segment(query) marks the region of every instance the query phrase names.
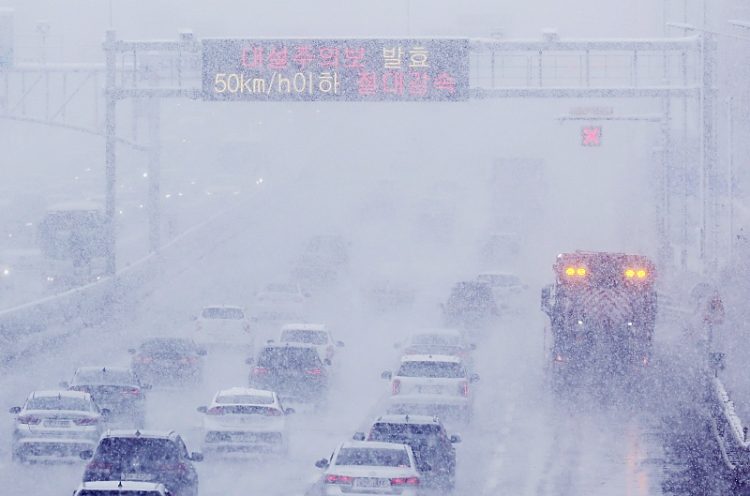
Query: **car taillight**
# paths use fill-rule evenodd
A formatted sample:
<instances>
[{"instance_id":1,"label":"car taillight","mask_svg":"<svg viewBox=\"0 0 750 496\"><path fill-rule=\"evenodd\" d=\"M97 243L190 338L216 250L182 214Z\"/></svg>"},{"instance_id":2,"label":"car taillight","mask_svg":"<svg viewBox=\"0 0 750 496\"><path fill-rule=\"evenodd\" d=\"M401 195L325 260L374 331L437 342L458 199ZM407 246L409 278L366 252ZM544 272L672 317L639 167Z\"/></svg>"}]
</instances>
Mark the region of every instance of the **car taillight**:
<instances>
[{"instance_id":1,"label":"car taillight","mask_svg":"<svg viewBox=\"0 0 750 496\"><path fill-rule=\"evenodd\" d=\"M460 394L465 397L468 397L469 393L469 386L468 382L461 382L459 385L459 394Z\"/></svg>"},{"instance_id":2,"label":"car taillight","mask_svg":"<svg viewBox=\"0 0 750 496\"><path fill-rule=\"evenodd\" d=\"M153 362L153 358L150 356L139 356L136 361L140 363L145 363L143 364L151 363Z\"/></svg>"},{"instance_id":3,"label":"car taillight","mask_svg":"<svg viewBox=\"0 0 750 496\"><path fill-rule=\"evenodd\" d=\"M267 368L263 367L254 367L252 371L253 376L258 376L267 375L269 371Z\"/></svg>"},{"instance_id":4,"label":"car taillight","mask_svg":"<svg viewBox=\"0 0 750 496\"><path fill-rule=\"evenodd\" d=\"M17 418L18 423L26 425L37 425L41 422L41 418L32 416L21 416Z\"/></svg>"},{"instance_id":5,"label":"car taillight","mask_svg":"<svg viewBox=\"0 0 750 496\"><path fill-rule=\"evenodd\" d=\"M112 466L110 463L108 463L101 461L93 461L88 464L87 469L90 470L111 470Z\"/></svg>"},{"instance_id":6,"label":"car taillight","mask_svg":"<svg viewBox=\"0 0 750 496\"><path fill-rule=\"evenodd\" d=\"M98 419L96 418L81 418L79 419L74 419L74 423L79 426L87 426L94 425L98 424Z\"/></svg>"},{"instance_id":7,"label":"car taillight","mask_svg":"<svg viewBox=\"0 0 750 496\"><path fill-rule=\"evenodd\" d=\"M69 389L73 391L79 391L83 392L90 393L90 388L87 386L83 386L77 385L75 386L70 386L70 388Z\"/></svg>"},{"instance_id":8,"label":"car taillight","mask_svg":"<svg viewBox=\"0 0 750 496\"><path fill-rule=\"evenodd\" d=\"M198 357L188 356L187 357L183 357L180 361L180 363L189 364L194 364L198 362Z\"/></svg>"},{"instance_id":9,"label":"car taillight","mask_svg":"<svg viewBox=\"0 0 750 496\"><path fill-rule=\"evenodd\" d=\"M394 478L390 479L391 485L394 486L400 486L405 485L414 486L418 486L420 482L418 477L400 477L398 478Z\"/></svg>"},{"instance_id":10,"label":"car taillight","mask_svg":"<svg viewBox=\"0 0 750 496\"><path fill-rule=\"evenodd\" d=\"M222 415L225 413L223 407L213 407L209 409L208 408L207 413L209 415Z\"/></svg>"},{"instance_id":11,"label":"car taillight","mask_svg":"<svg viewBox=\"0 0 750 496\"><path fill-rule=\"evenodd\" d=\"M351 485L353 480L354 479L350 476L330 474L326 476L325 481L328 484L342 484Z\"/></svg>"},{"instance_id":12,"label":"car taillight","mask_svg":"<svg viewBox=\"0 0 750 496\"><path fill-rule=\"evenodd\" d=\"M281 416L282 414L282 412L281 411L274 408L267 408L265 414L267 416Z\"/></svg>"},{"instance_id":13,"label":"car taillight","mask_svg":"<svg viewBox=\"0 0 750 496\"><path fill-rule=\"evenodd\" d=\"M312 369L307 369L305 372L306 374L311 375L320 375L322 374L322 370L319 368L314 368Z\"/></svg>"},{"instance_id":14,"label":"car taillight","mask_svg":"<svg viewBox=\"0 0 750 496\"><path fill-rule=\"evenodd\" d=\"M138 388L128 388L130 389L125 389L121 391L121 394L127 396L139 396L140 394L140 389Z\"/></svg>"},{"instance_id":15,"label":"car taillight","mask_svg":"<svg viewBox=\"0 0 750 496\"><path fill-rule=\"evenodd\" d=\"M401 383L399 379L394 379L392 382L392 395L396 395L400 393L400 391Z\"/></svg>"}]
</instances>

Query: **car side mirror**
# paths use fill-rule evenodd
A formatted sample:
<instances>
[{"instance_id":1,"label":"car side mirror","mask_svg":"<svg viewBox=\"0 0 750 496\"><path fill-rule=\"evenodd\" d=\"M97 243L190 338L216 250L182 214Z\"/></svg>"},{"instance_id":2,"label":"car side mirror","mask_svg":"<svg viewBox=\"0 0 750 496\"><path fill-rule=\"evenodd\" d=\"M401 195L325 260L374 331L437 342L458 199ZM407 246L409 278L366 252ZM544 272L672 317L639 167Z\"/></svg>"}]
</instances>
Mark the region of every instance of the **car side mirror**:
<instances>
[{"instance_id":1,"label":"car side mirror","mask_svg":"<svg viewBox=\"0 0 750 496\"><path fill-rule=\"evenodd\" d=\"M321 459L315 462L315 466L318 468L323 469L327 468L329 465L329 464L328 460L324 458L325 459Z\"/></svg>"},{"instance_id":2,"label":"car side mirror","mask_svg":"<svg viewBox=\"0 0 750 496\"><path fill-rule=\"evenodd\" d=\"M454 444L461 443L462 440L459 434L454 434L450 436L450 443Z\"/></svg>"},{"instance_id":3,"label":"car side mirror","mask_svg":"<svg viewBox=\"0 0 750 496\"><path fill-rule=\"evenodd\" d=\"M421 464L420 471L423 472L429 472L433 470L433 469L432 465L426 462L424 462Z\"/></svg>"},{"instance_id":4,"label":"car side mirror","mask_svg":"<svg viewBox=\"0 0 750 496\"><path fill-rule=\"evenodd\" d=\"M366 439L365 434L364 432L357 432L353 435L352 439L358 441L363 441Z\"/></svg>"},{"instance_id":5,"label":"car side mirror","mask_svg":"<svg viewBox=\"0 0 750 496\"><path fill-rule=\"evenodd\" d=\"M9 409L9 413L14 414L19 414L22 410L22 408L18 406L14 406Z\"/></svg>"},{"instance_id":6,"label":"car side mirror","mask_svg":"<svg viewBox=\"0 0 750 496\"><path fill-rule=\"evenodd\" d=\"M337 347L344 347L345 345L346 344L342 341L337 341L336 344Z\"/></svg>"},{"instance_id":7,"label":"car side mirror","mask_svg":"<svg viewBox=\"0 0 750 496\"><path fill-rule=\"evenodd\" d=\"M111 415L111 411L109 409L105 408L101 408L100 411L100 413L103 419L107 420L109 419Z\"/></svg>"},{"instance_id":8,"label":"car side mirror","mask_svg":"<svg viewBox=\"0 0 750 496\"><path fill-rule=\"evenodd\" d=\"M292 408L285 408L284 411L285 415L290 415L295 413L296 411Z\"/></svg>"},{"instance_id":9,"label":"car side mirror","mask_svg":"<svg viewBox=\"0 0 750 496\"><path fill-rule=\"evenodd\" d=\"M247 357L245 360L245 364L250 365L251 365L255 362L254 361L253 357Z\"/></svg>"},{"instance_id":10,"label":"car side mirror","mask_svg":"<svg viewBox=\"0 0 750 496\"><path fill-rule=\"evenodd\" d=\"M206 406L200 406L196 408L196 412L197 411L200 413L206 414L208 410Z\"/></svg>"},{"instance_id":11,"label":"car side mirror","mask_svg":"<svg viewBox=\"0 0 750 496\"><path fill-rule=\"evenodd\" d=\"M392 379L392 375L391 371L385 371L381 373L381 378L384 379L388 380Z\"/></svg>"},{"instance_id":12,"label":"car side mirror","mask_svg":"<svg viewBox=\"0 0 750 496\"><path fill-rule=\"evenodd\" d=\"M203 453L199 452L192 452L189 458L190 460L195 462L199 462L203 461L204 457Z\"/></svg>"},{"instance_id":13,"label":"car side mirror","mask_svg":"<svg viewBox=\"0 0 750 496\"><path fill-rule=\"evenodd\" d=\"M469 377L469 382L477 382L481 379L480 378L479 374L475 373L471 373Z\"/></svg>"},{"instance_id":14,"label":"car side mirror","mask_svg":"<svg viewBox=\"0 0 750 496\"><path fill-rule=\"evenodd\" d=\"M323 363L327 366L331 366L332 364L331 360L328 358L327 358L323 360Z\"/></svg>"},{"instance_id":15,"label":"car side mirror","mask_svg":"<svg viewBox=\"0 0 750 496\"><path fill-rule=\"evenodd\" d=\"M63 389L69 389L69 383L66 381L62 381L59 383L59 387Z\"/></svg>"},{"instance_id":16,"label":"car side mirror","mask_svg":"<svg viewBox=\"0 0 750 496\"><path fill-rule=\"evenodd\" d=\"M206 356L207 354L207 350L205 349L198 349L196 352L197 355L200 356Z\"/></svg>"},{"instance_id":17,"label":"car side mirror","mask_svg":"<svg viewBox=\"0 0 750 496\"><path fill-rule=\"evenodd\" d=\"M136 349L134 348L130 348L127 350L129 354L136 354Z\"/></svg>"},{"instance_id":18,"label":"car side mirror","mask_svg":"<svg viewBox=\"0 0 750 496\"><path fill-rule=\"evenodd\" d=\"M88 460L92 458L93 456L93 450L84 450L80 452L79 453L79 457L83 460Z\"/></svg>"}]
</instances>

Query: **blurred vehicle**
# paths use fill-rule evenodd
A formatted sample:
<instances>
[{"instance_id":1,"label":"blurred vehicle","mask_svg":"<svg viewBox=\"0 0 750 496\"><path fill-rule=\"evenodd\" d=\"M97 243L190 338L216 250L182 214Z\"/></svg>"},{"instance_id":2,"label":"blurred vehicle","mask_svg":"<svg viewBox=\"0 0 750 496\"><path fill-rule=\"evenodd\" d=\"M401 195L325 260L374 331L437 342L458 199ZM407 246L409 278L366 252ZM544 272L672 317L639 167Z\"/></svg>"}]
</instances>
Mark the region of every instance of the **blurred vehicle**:
<instances>
[{"instance_id":1,"label":"blurred vehicle","mask_svg":"<svg viewBox=\"0 0 750 496\"><path fill-rule=\"evenodd\" d=\"M342 270L347 269L349 262L349 244L341 235L316 235L309 240L303 253L292 270L292 276L310 286L315 287L324 287L329 286L337 281Z\"/></svg>"},{"instance_id":2,"label":"blurred vehicle","mask_svg":"<svg viewBox=\"0 0 750 496\"><path fill-rule=\"evenodd\" d=\"M480 329L486 327L493 319L499 315L499 310L492 289L487 283L474 281L464 281L454 285L446 302L441 305L445 324L450 327L459 327L465 329Z\"/></svg>"},{"instance_id":3,"label":"blurred vehicle","mask_svg":"<svg viewBox=\"0 0 750 496\"><path fill-rule=\"evenodd\" d=\"M303 319L306 312L306 300L310 297L309 293L303 291L300 285L296 283L270 283L261 291L256 294L254 313L254 320L275 322L283 320Z\"/></svg>"},{"instance_id":4,"label":"blurred vehicle","mask_svg":"<svg viewBox=\"0 0 750 496\"><path fill-rule=\"evenodd\" d=\"M206 306L196 318L195 342L204 347L221 347L234 349L247 354L252 354L254 350L254 337L250 323L243 309L237 306L216 305L216 306Z\"/></svg>"},{"instance_id":5,"label":"blurred vehicle","mask_svg":"<svg viewBox=\"0 0 750 496\"><path fill-rule=\"evenodd\" d=\"M398 494L402 496L415 496L419 494L420 476L412 450L409 445L370 441L349 441L339 445L329 459L320 459L315 465L325 471L316 486L316 493L327 496L350 494Z\"/></svg>"},{"instance_id":6,"label":"blurred vehicle","mask_svg":"<svg viewBox=\"0 0 750 496\"><path fill-rule=\"evenodd\" d=\"M279 342L284 343L295 343L311 345L316 348L321 359L325 363L329 365L332 363L336 351L336 347L344 347L343 341L335 341L330 332L324 324L315 324L295 323L282 326Z\"/></svg>"},{"instance_id":7,"label":"blurred vehicle","mask_svg":"<svg viewBox=\"0 0 750 496\"><path fill-rule=\"evenodd\" d=\"M452 355L461 358L467 368L472 369L473 361L472 351L477 347L472 343L468 343L463 332L457 329L443 328L437 328L435 329L425 329L413 332L403 343L396 343L395 348L401 348L404 355Z\"/></svg>"},{"instance_id":8,"label":"blurred vehicle","mask_svg":"<svg viewBox=\"0 0 750 496\"><path fill-rule=\"evenodd\" d=\"M377 280L370 284L362 290L362 295L373 310L382 313L401 310L410 307L415 303L416 293L415 289L407 285L399 284L391 280Z\"/></svg>"},{"instance_id":9,"label":"blurred vehicle","mask_svg":"<svg viewBox=\"0 0 750 496\"><path fill-rule=\"evenodd\" d=\"M470 393L470 384L479 380L479 375L468 373L460 357L445 355L404 355L401 360L401 366L395 374L386 371L380 376L391 381L391 396L389 400L389 413L438 415L442 418L457 418L467 423L472 416L473 397Z\"/></svg>"},{"instance_id":10,"label":"blurred vehicle","mask_svg":"<svg viewBox=\"0 0 750 496\"><path fill-rule=\"evenodd\" d=\"M136 349L132 348L127 351L133 355L131 367L136 376L152 385L168 385L195 384L201 379L203 364L202 357L206 355L206 350L196 345L192 340L181 338L153 338L145 341Z\"/></svg>"},{"instance_id":11,"label":"blurred vehicle","mask_svg":"<svg viewBox=\"0 0 750 496\"><path fill-rule=\"evenodd\" d=\"M9 411L16 416L12 437L12 459L19 462L34 461L76 460L79 452L95 447L103 429L102 425L108 413L107 409L100 409L88 393L77 391L33 391L28 397L23 407L12 407Z\"/></svg>"},{"instance_id":12,"label":"blurred vehicle","mask_svg":"<svg viewBox=\"0 0 750 496\"><path fill-rule=\"evenodd\" d=\"M523 284L519 277L511 273L497 271L499 272L486 272L482 273L477 276L477 281L481 283L485 283L489 285L499 307L504 312L512 312L519 309L523 293L529 289L527 285Z\"/></svg>"},{"instance_id":13,"label":"blurred vehicle","mask_svg":"<svg viewBox=\"0 0 750 496\"><path fill-rule=\"evenodd\" d=\"M103 434L95 450L81 451L80 458L89 460L83 475L83 482L102 481L137 481L164 484L171 494L182 496L198 496L198 475L192 463L202 461L203 455L196 452L189 454L182 438L173 431L163 432L159 431L121 430L112 430Z\"/></svg>"},{"instance_id":14,"label":"blurred vehicle","mask_svg":"<svg viewBox=\"0 0 750 496\"><path fill-rule=\"evenodd\" d=\"M71 260L74 266L81 266L89 264L93 258L106 256L107 219L102 206L96 202L72 202L51 206L47 211L38 226L38 240L41 251L48 258L58 260Z\"/></svg>"},{"instance_id":15,"label":"blurred vehicle","mask_svg":"<svg viewBox=\"0 0 750 496\"><path fill-rule=\"evenodd\" d=\"M405 415L385 415L376 419L367 434L360 432L355 434L354 440L379 441L383 442L405 444L411 447L415 457L418 470L422 473L422 486L452 490L455 485L456 453L453 444L461 442L461 437L453 434L449 437L441 421L435 416Z\"/></svg>"},{"instance_id":16,"label":"blurred vehicle","mask_svg":"<svg viewBox=\"0 0 750 496\"><path fill-rule=\"evenodd\" d=\"M285 416L294 413L293 409L283 407L276 393L271 391L246 388L233 388L217 392L210 405L198 407L198 411L205 414L203 422L203 452L220 454L241 453L278 453L285 454L287 450L287 433Z\"/></svg>"},{"instance_id":17,"label":"blurred vehicle","mask_svg":"<svg viewBox=\"0 0 750 496\"><path fill-rule=\"evenodd\" d=\"M295 344L267 344L260 352L249 377L250 387L275 391L285 402L292 401L319 405L324 402L328 384L328 373L315 347L311 345Z\"/></svg>"},{"instance_id":18,"label":"blurred vehicle","mask_svg":"<svg viewBox=\"0 0 750 496\"><path fill-rule=\"evenodd\" d=\"M171 494L163 484L132 481L96 481L92 482L84 482L74 491L73 496L168 496Z\"/></svg>"},{"instance_id":19,"label":"blurred vehicle","mask_svg":"<svg viewBox=\"0 0 750 496\"><path fill-rule=\"evenodd\" d=\"M517 233L511 232L497 232L488 235L480 241L480 260L485 267L505 266L508 264L515 264L519 259L521 252L521 238Z\"/></svg>"},{"instance_id":20,"label":"blurred vehicle","mask_svg":"<svg viewBox=\"0 0 750 496\"><path fill-rule=\"evenodd\" d=\"M63 382L59 385L70 390L89 393L100 408L105 408L109 410L109 422L120 420L135 423L137 427L142 427L145 421L145 396L144 391L151 387L147 384L142 384L130 369L121 367L79 367L70 382Z\"/></svg>"}]
</instances>

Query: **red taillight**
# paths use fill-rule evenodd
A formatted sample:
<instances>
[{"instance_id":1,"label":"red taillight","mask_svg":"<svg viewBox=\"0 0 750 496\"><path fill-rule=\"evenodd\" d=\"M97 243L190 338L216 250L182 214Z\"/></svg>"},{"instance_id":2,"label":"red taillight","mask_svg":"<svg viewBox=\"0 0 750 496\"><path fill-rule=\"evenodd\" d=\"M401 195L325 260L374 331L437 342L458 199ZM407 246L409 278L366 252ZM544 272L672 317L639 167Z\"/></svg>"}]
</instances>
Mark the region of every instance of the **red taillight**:
<instances>
[{"instance_id":1,"label":"red taillight","mask_svg":"<svg viewBox=\"0 0 750 496\"><path fill-rule=\"evenodd\" d=\"M180 358L180 363L189 364L194 364L198 362L198 357L188 356L181 359Z\"/></svg>"},{"instance_id":2,"label":"red taillight","mask_svg":"<svg viewBox=\"0 0 750 496\"><path fill-rule=\"evenodd\" d=\"M98 419L96 418L82 418L78 419L74 419L73 421L76 425L81 426L87 426L94 425L98 424Z\"/></svg>"},{"instance_id":3,"label":"red taillight","mask_svg":"<svg viewBox=\"0 0 750 496\"><path fill-rule=\"evenodd\" d=\"M150 356L141 356L136 359L137 362L147 364L147 363L151 363L154 361L152 357Z\"/></svg>"},{"instance_id":4,"label":"red taillight","mask_svg":"<svg viewBox=\"0 0 750 496\"><path fill-rule=\"evenodd\" d=\"M88 464L87 469L92 470L111 470L112 467L110 463L108 463L100 461L93 461Z\"/></svg>"},{"instance_id":5,"label":"red taillight","mask_svg":"<svg viewBox=\"0 0 750 496\"><path fill-rule=\"evenodd\" d=\"M270 371L266 368L262 367L254 367L252 373L255 376L267 375Z\"/></svg>"},{"instance_id":6,"label":"red taillight","mask_svg":"<svg viewBox=\"0 0 750 496\"><path fill-rule=\"evenodd\" d=\"M312 368L314 369L309 369L305 371L306 374L311 375L320 375L322 374L322 370L319 368Z\"/></svg>"},{"instance_id":7,"label":"red taillight","mask_svg":"<svg viewBox=\"0 0 750 496\"><path fill-rule=\"evenodd\" d=\"M399 379L394 379L392 382L392 395L396 395L400 393L400 391L401 383Z\"/></svg>"},{"instance_id":8,"label":"red taillight","mask_svg":"<svg viewBox=\"0 0 750 496\"><path fill-rule=\"evenodd\" d=\"M326 476L325 481L328 484L344 484L351 485L353 480L354 479L350 476L330 474Z\"/></svg>"},{"instance_id":9,"label":"red taillight","mask_svg":"<svg viewBox=\"0 0 750 496\"><path fill-rule=\"evenodd\" d=\"M400 486L405 485L414 486L418 486L420 482L418 477L401 477L397 478L392 478L390 481L392 486Z\"/></svg>"},{"instance_id":10,"label":"red taillight","mask_svg":"<svg viewBox=\"0 0 750 496\"><path fill-rule=\"evenodd\" d=\"M207 413L209 415L223 415L225 412L223 407L213 407L209 409L208 408Z\"/></svg>"},{"instance_id":11,"label":"red taillight","mask_svg":"<svg viewBox=\"0 0 750 496\"><path fill-rule=\"evenodd\" d=\"M17 418L18 423L26 425L37 425L41 422L41 418L36 417L32 416L21 416Z\"/></svg>"},{"instance_id":12,"label":"red taillight","mask_svg":"<svg viewBox=\"0 0 750 496\"><path fill-rule=\"evenodd\" d=\"M272 408L267 408L265 414L267 416L281 416L282 414L283 413L279 410Z\"/></svg>"},{"instance_id":13,"label":"red taillight","mask_svg":"<svg viewBox=\"0 0 750 496\"><path fill-rule=\"evenodd\" d=\"M130 389L125 389L121 391L121 395L122 394L126 396L139 396L140 394L140 389L138 388L128 388Z\"/></svg>"},{"instance_id":14,"label":"red taillight","mask_svg":"<svg viewBox=\"0 0 750 496\"><path fill-rule=\"evenodd\" d=\"M70 386L70 388L69 389L73 391L79 391L83 392L90 393L90 388L87 386L82 386L76 385L78 386Z\"/></svg>"},{"instance_id":15,"label":"red taillight","mask_svg":"<svg viewBox=\"0 0 750 496\"><path fill-rule=\"evenodd\" d=\"M468 382L461 382L459 386L459 392L462 396L467 397L468 397L469 393L469 386Z\"/></svg>"}]
</instances>

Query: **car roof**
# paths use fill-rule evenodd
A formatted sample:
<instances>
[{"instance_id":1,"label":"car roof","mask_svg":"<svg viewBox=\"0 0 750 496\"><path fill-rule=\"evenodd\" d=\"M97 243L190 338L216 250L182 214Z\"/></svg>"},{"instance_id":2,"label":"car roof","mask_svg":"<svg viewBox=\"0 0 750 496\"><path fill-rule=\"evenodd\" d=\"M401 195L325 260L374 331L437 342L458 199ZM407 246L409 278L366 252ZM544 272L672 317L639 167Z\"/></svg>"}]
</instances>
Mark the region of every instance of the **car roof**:
<instances>
[{"instance_id":1,"label":"car roof","mask_svg":"<svg viewBox=\"0 0 750 496\"><path fill-rule=\"evenodd\" d=\"M390 414L386 415L383 415L377 418L374 423L407 424L433 424L440 425L441 423L438 417L434 416L422 415L396 414Z\"/></svg>"},{"instance_id":2,"label":"car roof","mask_svg":"<svg viewBox=\"0 0 750 496\"><path fill-rule=\"evenodd\" d=\"M34 398L55 397L75 398L77 399L90 400L90 394L85 392L80 391L62 390L42 390L40 391L33 391L29 396L30 399Z\"/></svg>"},{"instance_id":3,"label":"car roof","mask_svg":"<svg viewBox=\"0 0 750 496\"><path fill-rule=\"evenodd\" d=\"M400 450L408 447L407 445L400 443L394 443L375 441L357 441L351 440L345 442L341 444L340 448L356 448L379 449L387 449Z\"/></svg>"},{"instance_id":4,"label":"car roof","mask_svg":"<svg viewBox=\"0 0 750 496\"><path fill-rule=\"evenodd\" d=\"M317 352L317 348L313 345L305 343L289 342L283 343L269 343L264 346L264 349L275 349L294 348L298 348L311 349Z\"/></svg>"},{"instance_id":5,"label":"car roof","mask_svg":"<svg viewBox=\"0 0 750 496\"><path fill-rule=\"evenodd\" d=\"M448 355L433 354L433 355L412 354L402 356L401 361L404 362L444 362L461 363L460 357Z\"/></svg>"},{"instance_id":6,"label":"car roof","mask_svg":"<svg viewBox=\"0 0 750 496\"><path fill-rule=\"evenodd\" d=\"M243 395L274 398L274 392L269 390L264 390L251 388L239 387L230 388L218 391L215 396Z\"/></svg>"},{"instance_id":7,"label":"car roof","mask_svg":"<svg viewBox=\"0 0 750 496\"><path fill-rule=\"evenodd\" d=\"M96 366L87 366L83 367L78 367L75 373L95 373L102 372L100 373L113 372L124 372L129 373L131 372L130 368L126 367L118 367Z\"/></svg>"},{"instance_id":8,"label":"car roof","mask_svg":"<svg viewBox=\"0 0 750 496\"><path fill-rule=\"evenodd\" d=\"M167 438L171 439L176 436L175 431L142 430L138 429L133 430L127 429L119 429L115 430L107 430L102 436L102 438L152 438L150 439Z\"/></svg>"},{"instance_id":9,"label":"car roof","mask_svg":"<svg viewBox=\"0 0 750 496\"><path fill-rule=\"evenodd\" d=\"M113 480L111 481L96 481L84 482L79 486L78 490L116 490L120 489L124 490L145 491L165 491L165 487L162 483L158 483L141 481L123 481Z\"/></svg>"},{"instance_id":10,"label":"car roof","mask_svg":"<svg viewBox=\"0 0 750 496\"><path fill-rule=\"evenodd\" d=\"M314 331L327 331L325 324L307 323L293 323L282 326L281 331L291 330Z\"/></svg>"}]
</instances>

